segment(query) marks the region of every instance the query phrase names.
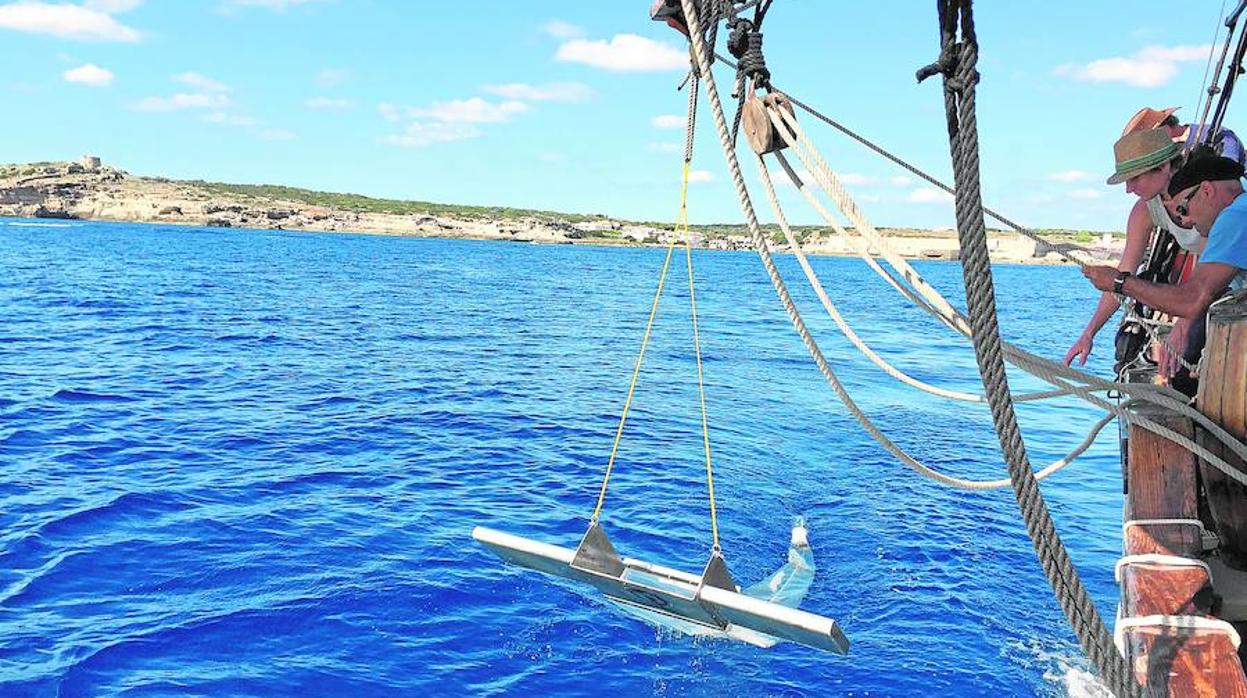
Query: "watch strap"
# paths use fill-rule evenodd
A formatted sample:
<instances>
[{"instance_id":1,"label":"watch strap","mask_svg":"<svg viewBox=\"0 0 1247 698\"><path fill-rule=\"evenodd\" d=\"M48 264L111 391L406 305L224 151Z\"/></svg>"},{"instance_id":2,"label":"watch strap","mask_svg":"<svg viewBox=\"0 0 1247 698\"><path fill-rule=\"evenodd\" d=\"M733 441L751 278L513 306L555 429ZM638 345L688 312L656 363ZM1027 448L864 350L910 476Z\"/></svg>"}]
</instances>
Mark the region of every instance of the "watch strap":
<instances>
[{"instance_id":1,"label":"watch strap","mask_svg":"<svg viewBox=\"0 0 1247 698\"><path fill-rule=\"evenodd\" d=\"M1118 271L1114 279L1113 288L1113 293L1120 295L1123 293L1123 288L1125 281L1133 275L1128 271Z\"/></svg>"}]
</instances>

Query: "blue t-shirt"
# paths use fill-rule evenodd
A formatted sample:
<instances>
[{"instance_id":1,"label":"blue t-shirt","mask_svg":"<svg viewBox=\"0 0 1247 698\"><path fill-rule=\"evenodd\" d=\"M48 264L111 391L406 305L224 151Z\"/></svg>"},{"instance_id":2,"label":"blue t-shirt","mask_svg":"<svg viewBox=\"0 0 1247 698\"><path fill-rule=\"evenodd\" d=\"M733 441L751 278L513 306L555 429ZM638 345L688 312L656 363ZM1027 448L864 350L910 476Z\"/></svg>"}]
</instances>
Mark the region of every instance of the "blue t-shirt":
<instances>
[{"instance_id":1,"label":"blue t-shirt","mask_svg":"<svg viewBox=\"0 0 1247 698\"><path fill-rule=\"evenodd\" d=\"M1244 275L1243 270L1247 270L1247 193L1238 195L1233 202L1218 214L1209 232L1207 244L1199 259L1200 263L1220 263L1236 267L1240 270L1229 285L1236 290L1244 286Z\"/></svg>"}]
</instances>

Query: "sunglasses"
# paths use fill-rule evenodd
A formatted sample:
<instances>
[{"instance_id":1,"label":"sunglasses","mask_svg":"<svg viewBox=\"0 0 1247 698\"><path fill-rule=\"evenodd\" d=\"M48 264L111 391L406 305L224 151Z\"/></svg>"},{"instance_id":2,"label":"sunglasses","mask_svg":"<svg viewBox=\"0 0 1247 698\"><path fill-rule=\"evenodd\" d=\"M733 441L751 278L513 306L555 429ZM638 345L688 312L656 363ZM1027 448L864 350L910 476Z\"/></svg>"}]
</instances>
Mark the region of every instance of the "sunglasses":
<instances>
[{"instance_id":1,"label":"sunglasses","mask_svg":"<svg viewBox=\"0 0 1247 698\"><path fill-rule=\"evenodd\" d=\"M1199 192L1201 186L1197 186L1190 191L1175 207L1175 212L1180 216L1184 218L1189 217L1189 202L1191 201L1195 194Z\"/></svg>"}]
</instances>

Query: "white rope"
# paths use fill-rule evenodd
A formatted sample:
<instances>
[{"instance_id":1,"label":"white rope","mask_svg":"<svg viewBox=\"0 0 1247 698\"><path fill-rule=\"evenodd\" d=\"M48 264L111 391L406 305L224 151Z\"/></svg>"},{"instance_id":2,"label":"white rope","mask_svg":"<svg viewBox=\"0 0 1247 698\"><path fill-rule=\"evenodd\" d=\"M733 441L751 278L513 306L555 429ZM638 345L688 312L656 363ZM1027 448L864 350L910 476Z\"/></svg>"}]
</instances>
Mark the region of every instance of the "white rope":
<instances>
[{"instance_id":1,"label":"white rope","mask_svg":"<svg viewBox=\"0 0 1247 698\"><path fill-rule=\"evenodd\" d=\"M931 385L899 370L876 353L849 325L828 296L819 278L812 268L802 247L791 232L763 159L758 157L760 177L772 209L783 230L788 244L824 308L847 339L876 366L895 379L932 395L965 402L986 403L985 395L950 390ZM850 240L849 234L811 193L780 152L775 152L776 157L794 185L807 201L837 233ZM889 274L881 268L858 238L851 238L860 257L894 288L905 295L906 290ZM1052 390L1042 392L1014 395L1015 401L1034 401L1068 394L1069 390Z\"/></svg>"},{"instance_id":2,"label":"white rope","mask_svg":"<svg viewBox=\"0 0 1247 698\"><path fill-rule=\"evenodd\" d=\"M1247 446L1185 402L1185 397L1170 388L1162 386L1108 382L1023 350L1004 342L1003 349L1011 363L1065 392L1070 392L1105 410L1182 446L1239 483L1247 485L1247 475L1193 440L1148 418L1120 407L1093 394L1100 391L1114 390L1168 409L1197 422L1240 457L1247 461ZM820 186L854 224L855 230L868 240L914 292L901 291L905 296L964 336L970 336L968 321L902 257L861 212L837 178L801 130L794 117L781 110L767 110L780 136L798 156ZM1083 382L1087 387L1069 384L1067 380Z\"/></svg>"},{"instance_id":3,"label":"white rope","mask_svg":"<svg viewBox=\"0 0 1247 698\"><path fill-rule=\"evenodd\" d=\"M1126 409L1095 396L1091 390L1118 390L1123 393L1145 397L1148 401L1193 419L1247 461L1247 447L1210 420L1185 404L1183 396L1167 387L1118 384L1096 378L1005 344L1003 349L1012 362L1060 389L1068 390L1087 401L1195 452L1232 479L1247 486L1247 474L1242 473L1188 438L1141 415L1127 413ZM782 304L820 371L840 398L851 410L857 409L804 323L772 259L769 242L762 233L740 169L706 52L700 41L692 42L693 57L706 84L706 92L728 166L752 239ZM954 309L909 266L900 261L909 272L900 274L908 284L922 286L945 306L949 320L969 329L965 319ZM919 465L868 420L859 420L870 435L891 453L912 467ZM695 24L695 10L691 0L681 0L686 16ZM933 472L931 476L955 487L958 480ZM1059 376L1085 383L1094 388L1069 383ZM796 126L797 136L804 137Z\"/></svg>"}]
</instances>

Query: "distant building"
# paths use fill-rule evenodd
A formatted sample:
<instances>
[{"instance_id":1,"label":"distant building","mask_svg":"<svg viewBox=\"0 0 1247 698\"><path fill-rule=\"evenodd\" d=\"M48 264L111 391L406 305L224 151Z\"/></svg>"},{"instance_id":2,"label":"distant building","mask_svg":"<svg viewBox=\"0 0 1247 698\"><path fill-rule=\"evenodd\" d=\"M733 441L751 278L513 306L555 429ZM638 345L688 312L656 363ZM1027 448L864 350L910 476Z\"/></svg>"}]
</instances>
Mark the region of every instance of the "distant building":
<instances>
[{"instance_id":1,"label":"distant building","mask_svg":"<svg viewBox=\"0 0 1247 698\"><path fill-rule=\"evenodd\" d=\"M91 172L98 171L101 167L101 158L93 155L85 155L80 159L80 164L84 170Z\"/></svg>"}]
</instances>

